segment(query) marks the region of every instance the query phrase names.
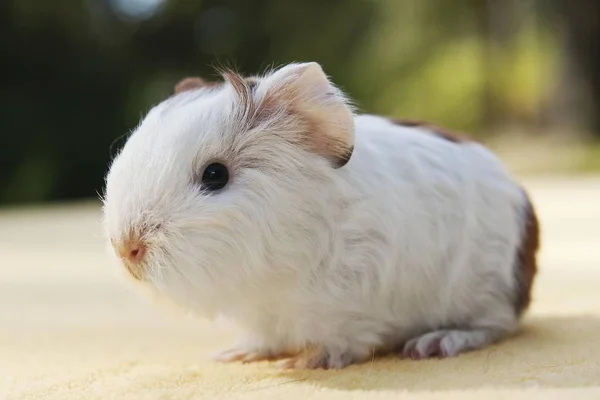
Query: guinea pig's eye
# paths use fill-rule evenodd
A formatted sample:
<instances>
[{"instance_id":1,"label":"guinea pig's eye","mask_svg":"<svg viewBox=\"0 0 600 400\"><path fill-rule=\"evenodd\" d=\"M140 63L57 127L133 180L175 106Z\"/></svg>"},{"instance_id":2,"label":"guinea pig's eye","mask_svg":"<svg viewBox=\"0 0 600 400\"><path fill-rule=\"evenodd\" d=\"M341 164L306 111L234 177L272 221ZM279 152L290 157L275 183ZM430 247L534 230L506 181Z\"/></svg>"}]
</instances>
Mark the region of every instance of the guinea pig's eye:
<instances>
[{"instance_id":1,"label":"guinea pig's eye","mask_svg":"<svg viewBox=\"0 0 600 400\"><path fill-rule=\"evenodd\" d=\"M203 188L212 191L221 189L226 186L229 180L229 172L226 166L220 163L212 163L206 167L202 175L201 181Z\"/></svg>"}]
</instances>

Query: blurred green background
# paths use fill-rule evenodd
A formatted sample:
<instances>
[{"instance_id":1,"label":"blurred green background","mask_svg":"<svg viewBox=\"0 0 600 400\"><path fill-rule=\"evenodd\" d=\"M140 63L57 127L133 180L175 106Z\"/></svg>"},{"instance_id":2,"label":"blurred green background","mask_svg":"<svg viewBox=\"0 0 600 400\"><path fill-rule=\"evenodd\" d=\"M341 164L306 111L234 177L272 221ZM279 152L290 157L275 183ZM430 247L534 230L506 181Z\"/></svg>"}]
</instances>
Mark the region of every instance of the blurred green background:
<instances>
[{"instance_id":1,"label":"blurred green background","mask_svg":"<svg viewBox=\"0 0 600 400\"><path fill-rule=\"evenodd\" d=\"M0 4L0 52L3 82L0 94L0 205L98 197L108 163L144 113L153 105L170 95L175 82L189 74L215 78L214 65L230 65L249 75L292 61L318 61L339 86L354 98L361 111L399 117L429 120L451 129L463 131L495 148L513 165L540 172L599 170L600 156L597 143L600 137L600 0L524 0L212 0L3 0Z\"/></svg>"}]
</instances>

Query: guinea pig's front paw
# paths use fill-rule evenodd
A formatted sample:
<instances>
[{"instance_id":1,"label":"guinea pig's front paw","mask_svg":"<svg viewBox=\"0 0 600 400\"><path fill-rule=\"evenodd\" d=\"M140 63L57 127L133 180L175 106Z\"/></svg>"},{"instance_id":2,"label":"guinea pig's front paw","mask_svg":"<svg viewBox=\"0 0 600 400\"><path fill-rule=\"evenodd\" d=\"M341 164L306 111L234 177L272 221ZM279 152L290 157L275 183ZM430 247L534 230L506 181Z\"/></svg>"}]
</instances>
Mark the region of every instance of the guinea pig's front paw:
<instances>
[{"instance_id":1,"label":"guinea pig's front paw","mask_svg":"<svg viewBox=\"0 0 600 400\"><path fill-rule=\"evenodd\" d=\"M293 357L277 362L276 366L281 369L295 369L299 370L314 369L341 369L351 364L355 361L353 355L350 353L341 353L335 354L326 350L325 348L318 346L312 346L305 349Z\"/></svg>"},{"instance_id":2,"label":"guinea pig's front paw","mask_svg":"<svg viewBox=\"0 0 600 400\"><path fill-rule=\"evenodd\" d=\"M239 346L217 352L211 357L215 360L221 362L238 362L247 363L263 361L272 361L291 356L286 353L276 353L269 350L263 349Z\"/></svg>"}]
</instances>

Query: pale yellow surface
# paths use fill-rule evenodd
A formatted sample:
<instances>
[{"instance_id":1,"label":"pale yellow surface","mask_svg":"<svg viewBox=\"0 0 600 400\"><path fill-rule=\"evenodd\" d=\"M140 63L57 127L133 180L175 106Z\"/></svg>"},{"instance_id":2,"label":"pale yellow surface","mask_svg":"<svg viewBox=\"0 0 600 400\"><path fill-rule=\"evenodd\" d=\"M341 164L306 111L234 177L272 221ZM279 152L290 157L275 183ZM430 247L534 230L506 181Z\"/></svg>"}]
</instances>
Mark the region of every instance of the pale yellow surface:
<instances>
[{"instance_id":1,"label":"pale yellow surface","mask_svg":"<svg viewBox=\"0 0 600 400\"><path fill-rule=\"evenodd\" d=\"M279 372L269 363L250 365L221 365L207 359L213 351L232 342L232 333L223 328L157 307L115 279L101 240L97 205L0 212L0 399L313 399L402 399L505 398L510 400L545 398L567 399L600 398L600 179L527 181L543 225L541 269L535 289L534 304L521 334L496 346L451 359L419 362L389 358L339 371Z\"/></svg>"}]
</instances>

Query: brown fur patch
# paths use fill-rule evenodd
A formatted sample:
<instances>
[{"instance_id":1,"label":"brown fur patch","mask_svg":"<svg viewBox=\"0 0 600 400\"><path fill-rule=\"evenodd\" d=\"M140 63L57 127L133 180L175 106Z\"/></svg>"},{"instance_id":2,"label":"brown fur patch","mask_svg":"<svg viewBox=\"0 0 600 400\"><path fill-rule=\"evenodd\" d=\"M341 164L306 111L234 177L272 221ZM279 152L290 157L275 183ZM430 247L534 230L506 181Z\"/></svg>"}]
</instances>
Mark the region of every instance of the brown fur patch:
<instances>
[{"instance_id":1,"label":"brown fur patch","mask_svg":"<svg viewBox=\"0 0 600 400\"><path fill-rule=\"evenodd\" d=\"M189 90L193 90L200 89L204 87L213 87L222 85L222 82L214 82L206 81L198 76L190 76L179 81L175 86L175 94L178 94L182 92L186 92ZM250 77L246 78L238 76L234 79L240 78L245 81L247 86L252 89L258 82L258 78L254 77ZM227 71L222 74L227 74L231 78L236 74L230 71Z\"/></svg>"},{"instance_id":2,"label":"brown fur patch","mask_svg":"<svg viewBox=\"0 0 600 400\"><path fill-rule=\"evenodd\" d=\"M247 128L252 129L262 122L268 119L269 115L275 112L281 105L280 100L275 93L267 93L259 103L255 102L254 97L254 91L260 79L256 77L245 77L231 70L223 70L221 74L225 82L229 83L233 88L242 107L240 108L242 112L240 116L247 124Z\"/></svg>"},{"instance_id":3,"label":"brown fur patch","mask_svg":"<svg viewBox=\"0 0 600 400\"><path fill-rule=\"evenodd\" d=\"M285 86L279 88L281 100L288 104L291 114L295 115L306 124L305 133L300 139L301 144L307 149L328 159L334 168L340 168L347 164L353 152L353 138L354 122L352 114L341 97L333 102L318 105L308 102L306 96L311 96L311 90L327 91L327 96L335 96L332 92L326 77L319 66L311 63L299 71L296 79L288 80Z\"/></svg>"},{"instance_id":4,"label":"brown fur patch","mask_svg":"<svg viewBox=\"0 0 600 400\"><path fill-rule=\"evenodd\" d=\"M344 166L349 162L352 155L354 151L354 147L353 145L348 148L347 148L345 152L338 154L337 155L334 160L335 162L335 166L336 168L340 168Z\"/></svg>"},{"instance_id":5,"label":"brown fur patch","mask_svg":"<svg viewBox=\"0 0 600 400\"><path fill-rule=\"evenodd\" d=\"M540 247L539 230L539 222L535 211L529 198L527 198L527 202L525 206L525 227L520 248L517 255L517 263L515 267L515 273L518 284L515 305L515 311L520 317L529 306L531 301L531 293L533 284L537 271L537 253Z\"/></svg>"},{"instance_id":6,"label":"brown fur patch","mask_svg":"<svg viewBox=\"0 0 600 400\"><path fill-rule=\"evenodd\" d=\"M175 86L174 93L178 94L186 91L198 89L206 86L211 84L205 81L199 77L186 77L178 82Z\"/></svg>"},{"instance_id":7,"label":"brown fur patch","mask_svg":"<svg viewBox=\"0 0 600 400\"><path fill-rule=\"evenodd\" d=\"M334 167L339 168L348 162L354 148L345 143L344 138L333 135L328 131L322 132L327 128L324 123L323 116L315 112L309 113L302 109L306 106L301 103L300 96L297 92L296 81L291 81L279 86L271 88L257 104L254 98L254 89L258 82L258 77L245 77L231 70L225 70L221 72L223 78L234 90L241 106L240 113L237 117L245 123L248 128L252 128L265 121L277 110L282 110L290 116L294 116L299 121L303 121L306 125L305 129L306 135L299 138L299 143L304 145L308 149L329 159ZM326 115L331 118L331 111Z\"/></svg>"},{"instance_id":8,"label":"brown fur patch","mask_svg":"<svg viewBox=\"0 0 600 400\"><path fill-rule=\"evenodd\" d=\"M338 130L337 135L333 135L329 132L321 119L320 115L313 116L296 109L292 103L291 113L297 115L306 125L306 130L308 133L300 139L303 147L328 159L334 168L340 168L348 163L353 153L354 148L353 144L349 144L341 134L343 130Z\"/></svg>"},{"instance_id":9,"label":"brown fur patch","mask_svg":"<svg viewBox=\"0 0 600 400\"><path fill-rule=\"evenodd\" d=\"M256 82L245 78L242 76L230 70L227 70L222 72L223 79L232 86L236 94L241 105L241 110L242 114L238 116L246 121L244 122L251 123L256 111L255 103L254 102L252 89Z\"/></svg>"},{"instance_id":10,"label":"brown fur patch","mask_svg":"<svg viewBox=\"0 0 600 400\"><path fill-rule=\"evenodd\" d=\"M448 141L455 143L459 143L467 141L464 135L460 135L441 127L426 122L414 120L406 119L402 119L388 118L389 121L399 126L420 128L429 130L437 136Z\"/></svg>"}]
</instances>

